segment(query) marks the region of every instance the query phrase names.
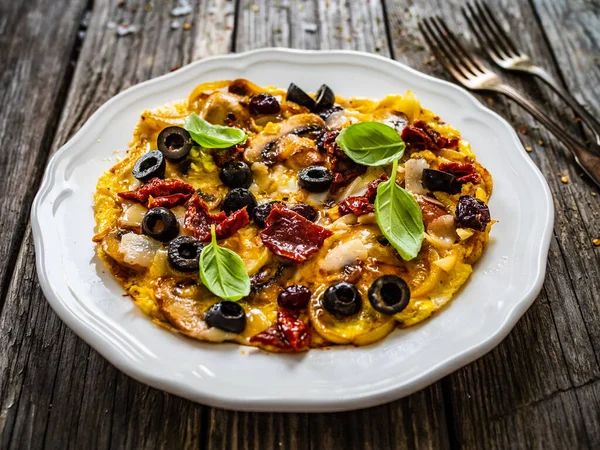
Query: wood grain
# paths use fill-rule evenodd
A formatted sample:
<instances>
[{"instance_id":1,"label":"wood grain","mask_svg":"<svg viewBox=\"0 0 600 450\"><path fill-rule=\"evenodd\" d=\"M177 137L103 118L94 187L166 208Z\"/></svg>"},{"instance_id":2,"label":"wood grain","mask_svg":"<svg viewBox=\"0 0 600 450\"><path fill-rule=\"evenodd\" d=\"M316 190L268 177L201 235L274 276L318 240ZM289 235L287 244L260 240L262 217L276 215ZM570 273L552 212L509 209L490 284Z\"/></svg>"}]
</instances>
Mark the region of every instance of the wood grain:
<instances>
[{"instance_id":1,"label":"wood grain","mask_svg":"<svg viewBox=\"0 0 600 450\"><path fill-rule=\"evenodd\" d=\"M88 32L78 38L79 25L88 1L68 1L63 8L38 0L23 2L0 1L0 41L6 60L0 71L1 88L0 133L10 145L0 153L0 257L9 264L0 265L0 397L0 448L158 448L273 449L536 448L598 448L600 441L600 250L590 243L600 233L600 194L574 165L565 149L518 107L494 95L479 98L511 122L549 182L555 201L556 221L544 291L507 339L490 354L430 387L403 400L368 409L336 414L269 414L234 412L204 407L142 385L118 371L63 325L44 299L35 276L31 232L26 226L29 206L48 154L61 146L103 102L130 85L167 72L200 57L269 46L315 49L341 48L363 50L389 56L425 72L448 79L447 73L430 55L417 29L418 17L434 13L442 15L467 40L472 39L459 10L460 1L390 0L193 0L193 14L177 19L180 27L174 28L169 13L176 0L94 1ZM595 110L600 112L598 4L582 0L503 0L492 4L500 19L534 60L558 76L573 93ZM501 74L534 99L574 134L584 137L583 130L556 96L534 80ZM118 38L114 25L126 23L138 27L138 32ZM21 126L34 122L41 132L36 133ZM569 182L563 185L558 174L568 176Z\"/></svg>"},{"instance_id":2,"label":"wood grain","mask_svg":"<svg viewBox=\"0 0 600 450\"><path fill-rule=\"evenodd\" d=\"M2 448L198 448L205 442L203 426L205 407L147 387L122 374L64 326L46 302L36 281L31 233L28 227L21 247L0 320L0 373L2 377L0 396L0 432ZM145 2L96 2L59 125L51 147L56 151L101 104L120 91L140 81L168 72L201 56L224 53L230 48L234 15L233 3L223 0L195 3L193 14L180 19L181 27L173 31L169 14L174 2L152 2L153 8L144 8ZM137 33L118 37L114 25L125 24L138 27ZM73 39L77 30L78 18L73 29ZM190 23L189 30L182 26Z\"/></svg>"},{"instance_id":3,"label":"wood grain","mask_svg":"<svg viewBox=\"0 0 600 450\"><path fill-rule=\"evenodd\" d=\"M597 227L588 217L599 212L598 190L580 175L571 158L558 142L516 106L499 97L479 96L482 100L510 121L520 133L524 145L533 149L531 156L547 177L555 199L556 217L555 233L551 246L547 277L542 294L506 340L492 353L450 376L443 382L445 394L450 400L451 434L453 443L467 448L565 448L584 448L600 442L597 422L587 421L582 411L580 389L594 387L599 374L596 346L598 341L595 329L598 323L600 267L590 238ZM472 48L476 48L459 8L460 1L439 2L426 8L420 3L406 7L403 2L386 1L391 30L400 30L392 34L396 58L409 61L419 70L449 79L444 69L432 59L416 27L417 18L434 12L443 16ZM560 72L554 61L544 33L537 22L536 15L527 1L508 0L493 3L497 16L518 40L520 46L539 63L559 77ZM539 103L574 134L580 131L558 98L533 80L502 74L505 78ZM587 412L598 417L600 404L585 401ZM563 184L559 179L562 174L569 176L569 184Z\"/></svg>"},{"instance_id":4,"label":"wood grain","mask_svg":"<svg viewBox=\"0 0 600 450\"><path fill-rule=\"evenodd\" d=\"M4 258L0 267L0 310L11 277L15 259L29 215L29 207L38 181L43 171L61 109L64 103L64 95L72 77L72 59L77 56L77 31L88 0L74 0L60 10L42 0L26 2L0 2L0 43L2 50L2 63L0 67L0 135L2 139L0 158L0 255Z\"/></svg>"}]
</instances>

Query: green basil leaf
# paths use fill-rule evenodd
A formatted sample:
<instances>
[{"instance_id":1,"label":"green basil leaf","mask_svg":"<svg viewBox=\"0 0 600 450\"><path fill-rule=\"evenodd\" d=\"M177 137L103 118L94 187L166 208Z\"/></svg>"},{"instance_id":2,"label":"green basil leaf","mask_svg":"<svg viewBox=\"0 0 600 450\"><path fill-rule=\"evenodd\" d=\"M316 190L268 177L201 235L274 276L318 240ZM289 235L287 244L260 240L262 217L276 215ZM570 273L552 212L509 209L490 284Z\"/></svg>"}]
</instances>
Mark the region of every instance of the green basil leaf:
<instances>
[{"instance_id":1,"label":"green basil leaf","mask_svg":"<svg viewBox=\"0 0 600 450\"><path fill-rule=\"evenodd\" d=\"M424 227L421 209L412 195L396 183L396 175L399 161L394 161L392 174L389 180L378 186L375 202L375 214L376 220L383 234L404 260L410 260L416 257L421 248L424 237Z\"/></svg>"},{"instance_id":2,"label":"green basil leaf","mask_svg":"<svg viewBox=\"0 0 600 450\"><path fill-rule=\"evenodd\" d=\"M215 295L226 300L236 301L250 294L250 279L248 275L244 264L240 256L231 250L218 245L216 239L215 226L211 224L211 229L212 239L211 243L203 248L200 258L200 264L199 272L202 283Z\"/></svg>"},{"instance_id":3,"label":"green basil leaf","mask_svg":"<svg viewBox=\"0 0 600 450\"><path fill-rule=\"evenodd\" d=\"M389 126L378 122L360 122L343 129L336 139L336 142L349 158L360 164L370 166L379 166L388 164L401 158L405 149L405 144L396 130Z\"/></svg>"},{"instance_id":4,"label":"green basil leaf","mask_svg":"<svg viewBox=\"0 0 600 450\"><path fill-rule=\"evenodd\" d=\"M247 136L243 130L233 127L214 125L208 122L195 113L193 113L185 119L184 129L188 131L195 142L202 147L207 148L227 148L246 141Z\"/></svg>"}]
</instances>

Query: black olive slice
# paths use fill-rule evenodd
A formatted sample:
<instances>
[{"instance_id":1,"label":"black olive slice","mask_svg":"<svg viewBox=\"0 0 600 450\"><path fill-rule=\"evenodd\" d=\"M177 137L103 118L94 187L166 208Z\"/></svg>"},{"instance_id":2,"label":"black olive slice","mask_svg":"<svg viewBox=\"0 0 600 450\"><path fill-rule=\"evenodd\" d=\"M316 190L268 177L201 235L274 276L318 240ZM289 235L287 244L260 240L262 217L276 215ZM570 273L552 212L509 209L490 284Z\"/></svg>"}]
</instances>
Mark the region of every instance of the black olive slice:
<instances>
[{"instance_id":1,"label":"black olive slice","mask_svg":"<svg viewBox=\"0 0 600 450\"><path fill-rule=\"evenodd\" d=\"M163 242L167 242L176 237L179 231L178 223L176 217L170 210L163 207L155 207L146 212L142 221L142 230L144 234L155 239Z\"/></svg>"},{"instance_id":2,"label":"black olive slice","mask_svg":"<svg viewBox=\"0 0 600 450\"><path fill-rule=\"evenodd\" d=\"M368 291L368 299L375 310L386 315L393 315L402 311L408 306L411 294L408 284L401 278L394 275L383 275L375 280L370 287Z\"/></svg>"},{"instance_id":3,"label":"black olive slice","mask_svg":"<svg viewBox=\"0 0 600 450\"><path fill-rule=\"evenodd\" d=\"M455 176L449 173L431 169L424 169L423 171L422 184L425 188L431 191L439 191L451 194L458 194L461 190L461 186L457 181Z\"/></svg>"},{"instance_id":4,"label":"black olive slice","mask_svg":"<svg viewBox=\"0 0 600 450\"><path fill-rule=\"evenodd\" d=\"M247 189L243 188L234 188L224 198L222 206L223 211L228 215L236 211L246 207L248 214L252 217L254 209L257 205L256 197Z\"/></svg>"},{"instance_id":5,"label":"black olive slice","mask_svg":"<svg viewBox=\"0 0 600 450\"><path fill-rule=\"evenodd\" d=\"M327 85L323 84L316 93L315 100L316 105L315 109L318 111L325 110L332 107L335 102L335 94Z\"/></svg>"},{"instance_id":6,"label":"black olive slice","mask_svg":"<svg viewBox=\"0 0 600 450\"><path fill-rule=\"evenodd\" d=\"M237 303L230 301L222 301L211 306L204 314L204 319L208 326L217 328L224 331L238 334L244 331L246 324L246 315L244 309Z\"/></svg>"},{"instance_id":7,"label":"black olive slice","mask_svg":"<svg viewBox=\"0 0 600 450\"><path fill-rule=\"evenodd\" d=\"M307 107L308 109L312 111L315 109L316 105L315 101L305 92L303 90L293 83L290 83L287 93L286 100L292 102L296 103L301 106Z\"/></svg>"},{"instance_id":8,"label":"black olive slice","mask_svg":"<svg viewBox=\"0 0 600 450\"><path fill-rule=\"evenodd\" d=\"M192 139L188 131L183 128L176 126L171 126L162 130L159 134L157 140L157 147L169 161L175 162L179 162L185 159L189 153L193 145Z\"/></svg>"},{"instance_id":9,"label":"black olive slice","mask_svg":"<svg viewBox=\"0 0 600 450\"><path fill-rule=\"evenodd\" d=\"M201 241L194 237L190 236L179 236L169 242L168 251L168 261L173 268L184 272L191 272L199 270L199 260L201 252L204 246Z\"/></svg>"},{"instance_id":10,"label":"black olive slice","mask_svg":"<svg viewBox=\"0 0 600 450\"><path fill-rule=\"evenodd\" d=\"M221 170L219 177L222 182L227 186L231 188L238 188L236 187L248 188L252 182L252 174L250 169L246 162L234 160L226 163Z\"/></svg>"},{"instance_id":11,"label":"black olive slice","mask_svg":"<svg viewBox=\"0 0 600 450\"><path fill-rule=\"evenodd\" d=\"M143 182L146 182L153 178L163 178L165 173L166 163L162 153L156 149L145 154L138 159L134 166L132 173L134 177Z\"/></svg>"},{"instance_id":12,"label":"black olive slice","mask_svg":"<svg viewBox=\"0 0 600 450\"><path fill-rule=\"evenodd\" d=\"M299 171L299 183L302 188L310 192L317 193L324 192L328 190L333 180L333 176L330 170L322 166L309 166Z\"/></svg>"},{"instance_id":13,"label":"black olive slice","mask_svg":"<svg viewBox=\"0 0 600 450\"><path fill-rule=\"evenodd\" d=\"M353 315L359 312L362 306L362 301L359 290L352 284L344 281L340 281L327 288L323 295L323 306L328 312L336 316L345 317Z\"/></svg>"}]
</instances>

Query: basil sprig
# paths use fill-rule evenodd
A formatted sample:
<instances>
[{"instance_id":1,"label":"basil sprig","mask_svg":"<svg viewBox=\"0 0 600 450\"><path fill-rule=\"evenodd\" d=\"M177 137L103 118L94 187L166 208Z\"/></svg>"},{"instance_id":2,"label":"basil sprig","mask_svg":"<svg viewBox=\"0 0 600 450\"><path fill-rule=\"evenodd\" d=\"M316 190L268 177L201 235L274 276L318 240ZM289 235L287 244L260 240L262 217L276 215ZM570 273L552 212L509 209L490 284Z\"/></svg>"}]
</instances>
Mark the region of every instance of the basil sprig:
<instances>
[{"instance_id":1,"label":"basil sprig","mask_svg":"<svg viewBox=\"0 0 600 450\"><path fill-rule=\"evenodd\" d=\"M392 174L388 181L379 184L375 201L375 214L376 220L383 234L404 260L410 260L416 257L421 248L424 237L424 227L422 214L419 205L411 194L396 183L396 176L398 168L398 160L393 162Z\"/></svg>"},{"instance_id":2,"label":"basil sprig","mask_svg":"<svg viewBox=\"0 0 600 450\"><path fill-rule=\"evenodd\" d=\"M227 148L245 142L247 137L244 131L238 128L218 125L214 125L208 122L195 113L193 113L185 119L184 129L188 131L195 142L202 147L207 148Z\"/></svg>"},{"instance_id":3,"label":"basil sprig","mask_svg":"<svg viewBox=\"0 0 600 450\"><path fill-rule=\"evenodd\" d=\"M336 142L349 158L360 164L370 166L379 166L388 164L401 158L405 149L405 144L396 130L389 126L378 122L360 122L343 129L336 138Z\"/></svg>"},{"instance_id":4,"label":"basil sprig","mask_svg":"<svg viewBox=\"0 0 600 450\"><path fill-rule=\"evenodd\" d=\"M200 258L199 265L199 273L202 283L215 295L226 300L236 301L250 294L250 280L243 262L239 255L229 249L219 246L216 239L215 224L211 226L211 243L203 248Z\"/></svg>"}]
</instances>

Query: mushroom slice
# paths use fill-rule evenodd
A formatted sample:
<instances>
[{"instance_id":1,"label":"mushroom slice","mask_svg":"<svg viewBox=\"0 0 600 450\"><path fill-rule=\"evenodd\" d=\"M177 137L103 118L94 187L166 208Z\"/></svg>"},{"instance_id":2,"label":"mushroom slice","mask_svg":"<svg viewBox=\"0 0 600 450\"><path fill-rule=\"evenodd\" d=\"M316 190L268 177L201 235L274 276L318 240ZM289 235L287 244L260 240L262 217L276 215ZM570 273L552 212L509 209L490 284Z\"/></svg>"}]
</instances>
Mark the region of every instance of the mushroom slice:
<instances>
[{"instance_id":1,"label":"mushroom slice","mask_svg":"<svg viewBox=\"0 0 600 450\"><path fill-rule=\"evenodd\" d=\"M209 327L204 320L204 312L214 303L215 298L193 280L180 280L173 278L159 278L155 288L155 295L159 309L167 320L175 329L188 336L197 339L218 342L235 339L238 335Z\"/></svg>"},{"instance_id":2,"label":"mushroom slice","mask_svg":"<svg viewBox=\"0 0 600 450\"><path fill-rule=\"evenodd\" d=\"M289 134L282 137L273 143L267 152L263 152L263 158L270 162L281 163L290 169L297 170L313 165L320 165L324 164L325 160L323 156L318 150L315 141L309 138L300 136L293 134Z\"/></svg>"},{"instance_id":3,"label":"mushroom slice","mask_svg":"<svg viewBox=\"0 0 600 450\"><path fill-rule=\"evenodd\" d=\"M235 94L217 91L211 94L206 101L202 110L201 115L204 119L212 124L218 125L233 126L241 128L247 128L250 123L250 116L248 111L241 103L241 98Z\"/></svg>"},{"instance_id":4,"label":"mushroom slice","mask_svg":"<svg viewBox=\"0 0 600 450\"><path fill-rule=\"evenodd\" d=\"M263 160L264 156L269 154L271 147L281 138L287 135L292 134L301 136L308 133L320 133L325 127L324 121L318 116L314 114L297 114L284 121L279 124L279 132L271 134L261 133L255 137L245 151L244 156L247 162L254 163Z\"/></svg>"},{"instance_id":5,"label":"mushroom slice","mask_svg":"<svg viewBox=\"0 0 600 450\"><path fill-rule=\"evenodd\" d=\"M375 267L369 267L361 272L361 280L357 283L362 299L362 308L357 314L347 317L336 317L325 309L322 302L323 294L327 286L314 293L309 304L309 312L311 323L318 334L326 340L339 344L345 344L366 345L380 340L392 332L397 323L393 316L384 315L376 311L369 302L367 293L368 287L378 276L383 275L382 271Z\"/></svg>"}]
</instances>

